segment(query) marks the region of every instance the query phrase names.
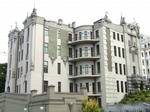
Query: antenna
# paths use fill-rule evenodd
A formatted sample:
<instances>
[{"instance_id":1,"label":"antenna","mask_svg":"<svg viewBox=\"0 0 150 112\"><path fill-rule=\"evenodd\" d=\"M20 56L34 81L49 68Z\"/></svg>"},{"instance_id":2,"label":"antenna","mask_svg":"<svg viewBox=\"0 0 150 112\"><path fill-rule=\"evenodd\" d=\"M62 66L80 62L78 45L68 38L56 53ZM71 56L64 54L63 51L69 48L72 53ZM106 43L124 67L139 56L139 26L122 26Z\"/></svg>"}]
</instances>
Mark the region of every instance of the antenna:
<instances>
[{"instance_id":1,"label":"antenna","mask_svg":"<svg viewBox=\"0 0 150 112\"><path fill-rule=\"evenodd\" d=\"M17 29L17 22L15 22L16 27Z\"/></svg>"}]
</instances>

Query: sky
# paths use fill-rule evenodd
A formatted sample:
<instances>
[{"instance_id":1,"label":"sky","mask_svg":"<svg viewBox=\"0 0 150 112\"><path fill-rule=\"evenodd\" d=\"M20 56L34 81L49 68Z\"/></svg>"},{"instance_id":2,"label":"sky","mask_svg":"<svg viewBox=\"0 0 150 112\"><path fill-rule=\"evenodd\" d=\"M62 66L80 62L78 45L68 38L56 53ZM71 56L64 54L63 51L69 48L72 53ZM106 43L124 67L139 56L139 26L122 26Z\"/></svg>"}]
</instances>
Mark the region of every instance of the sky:
<instances>
[{"instance_id":1,"label":"sky","mask_svg":"<svg viewBox=\"0 0 150 112\"><path fill-rule=\"evenodd\" d=\"M8 34L11 29L15 28L17 22L17 26L21 29L23 28L23 24L22 24L26 17L31 14L33 8L36 7L38 16L41 16L48 20L52 20L56 21L61 18L62 20L63 18L63 23L68 24L72 23L74 21L76 22L76 26L88 24L93 24L94 21L98 20L104 16L107 10L109 18L111 19L113 23L119 24L121 15L125 17L127 23L131 23L135 21L140 25L140 31L141 33L146 35L150 35L150 29L149 31L150 21L150 13L149 15L150 7L150 0L0 0L0 12L1 16L0 21L0 63L2 63L7 62L8 48Z\"/></svg>"}]
</instances>

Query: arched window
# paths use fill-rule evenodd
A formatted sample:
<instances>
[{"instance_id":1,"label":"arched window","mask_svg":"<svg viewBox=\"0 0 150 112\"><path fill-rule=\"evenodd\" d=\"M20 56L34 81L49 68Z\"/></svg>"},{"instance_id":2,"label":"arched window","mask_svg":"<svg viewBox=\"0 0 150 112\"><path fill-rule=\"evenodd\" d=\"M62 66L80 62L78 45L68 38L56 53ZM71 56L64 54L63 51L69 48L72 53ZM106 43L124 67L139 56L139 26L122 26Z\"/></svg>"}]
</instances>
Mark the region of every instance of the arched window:
<instances>
[{"instance_id":1,"label":"arched window","mask_svg":"<svg viewBox=\"0 0 150 112\"><path fill-rule=\"evenodd\" d=\"M7 90L7 92L10 92L10 87L8 85Z\"/></svg>"}]
</instances>

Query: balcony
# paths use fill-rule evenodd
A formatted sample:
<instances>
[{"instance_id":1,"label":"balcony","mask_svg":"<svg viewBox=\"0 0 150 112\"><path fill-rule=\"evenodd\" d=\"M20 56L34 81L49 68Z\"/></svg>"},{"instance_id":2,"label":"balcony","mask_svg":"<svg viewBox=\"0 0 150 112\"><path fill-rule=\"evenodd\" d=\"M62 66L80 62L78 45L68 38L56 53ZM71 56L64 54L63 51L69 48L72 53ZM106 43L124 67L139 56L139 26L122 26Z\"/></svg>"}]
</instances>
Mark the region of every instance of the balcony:
<instances>
[{"instance_id":1,"label":"balcony","mask_svg":"<svg viewBox=\"0 0 150 112\"><path fill-rule=\"evenodd\" d=\"M88 44L92 44L100 41L98 40L100 39L92 38L88 38L86 39L78 40L68 41L68 44L71 45L84 44L84 43Z\"/></svg>"},{"instance_id":2,"label":"balcony","mask_svg":"<svg viewBox=\"0 0 150 112\"><path fill-rule=\"evenodd\" d=\"M92 61L100 59L100 55L95 56L93 55L90 56L90 55L86 56L83 56L79 57L69 58L70 63L71 62L82 61Z\"/></svg>"},{"instance_id":3,"label":"balcony","mask_svg":"<svg viewBox=\"0 0 150 112\"><path fill-rule=\"evenodd\" d=\"M79 79L84 78L99 78L100 76L100 74L93 75L89 74L82 74L78 75L69 75L69 79L76 79L81 78Z\"/></svg>"}]
</instances>

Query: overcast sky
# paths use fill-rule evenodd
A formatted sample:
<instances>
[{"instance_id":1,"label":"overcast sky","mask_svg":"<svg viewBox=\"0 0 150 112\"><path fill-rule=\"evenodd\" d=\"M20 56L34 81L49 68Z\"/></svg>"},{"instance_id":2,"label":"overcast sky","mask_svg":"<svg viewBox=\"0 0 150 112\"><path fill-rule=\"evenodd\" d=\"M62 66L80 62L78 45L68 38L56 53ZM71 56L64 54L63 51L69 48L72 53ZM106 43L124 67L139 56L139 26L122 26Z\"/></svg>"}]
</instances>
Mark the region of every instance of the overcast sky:
<instances>
[{"instance_id":1,"label":"overcast sky","mask_svg":"<svg viewBox=\"0 0 150 112\"><path fill-rule=\"evenodd\" d=\"M59 18L63 19L63 22L67 24L72 23L70 22L76 21L76 25L78 26L80 25L91 24L95 21L103 17L106 11L108 12L108 15L112 22L119 24L121 15L125 16L127 22L129 23L134 21L134 17L137 23L139 23L141 29L141 33L148 35L150 35L150 12L149 14L150 8L150 0L0 0L0 12L1 16L0 21L0 63L7 62L7 54L1 53L4 52L8 53L7 52L8 40L8 34L10 30L10 29L15 27L15 23L16 21L19 28L20 29L24 28L23 27L22 23L26 17L28 12L28 15L30 15L34 6L34 2L35 2L35 6L37 10L37 14L44 17L48 20L53 20L57 21Z\"/></svg>"}]
</instances>

